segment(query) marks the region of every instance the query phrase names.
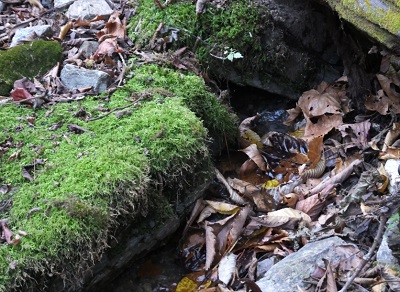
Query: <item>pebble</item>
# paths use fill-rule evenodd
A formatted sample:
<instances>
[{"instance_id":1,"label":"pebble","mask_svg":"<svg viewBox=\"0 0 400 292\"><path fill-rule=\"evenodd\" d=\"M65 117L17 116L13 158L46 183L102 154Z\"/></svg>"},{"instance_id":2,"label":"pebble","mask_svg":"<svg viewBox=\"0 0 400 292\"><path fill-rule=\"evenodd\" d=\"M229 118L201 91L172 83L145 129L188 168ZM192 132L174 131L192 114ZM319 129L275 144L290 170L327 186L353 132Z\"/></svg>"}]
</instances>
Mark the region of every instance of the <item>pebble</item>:
<instances>
[{"instance_id":1,"label":"pebble","mask_svg":"<svg viewBox=\"0 0 400 292\"><path fill-rule=\"evenodd\" d=\"M66 14L69 18L74 19L82 18L84 20L89 20L93 19L98 16L103 16L106 20L113 12L113 11L105 0L77 0L70 6Z\"/></svg>"}]
</instances>

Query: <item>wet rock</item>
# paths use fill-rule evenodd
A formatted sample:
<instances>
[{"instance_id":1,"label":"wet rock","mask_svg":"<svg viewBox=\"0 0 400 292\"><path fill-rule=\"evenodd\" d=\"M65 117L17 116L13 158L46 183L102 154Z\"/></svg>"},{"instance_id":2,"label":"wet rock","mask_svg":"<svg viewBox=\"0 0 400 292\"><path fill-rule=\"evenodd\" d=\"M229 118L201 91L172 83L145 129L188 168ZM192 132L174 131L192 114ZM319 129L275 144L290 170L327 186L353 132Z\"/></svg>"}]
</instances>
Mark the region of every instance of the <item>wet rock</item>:
<instances>
[{"instance_id":1,"label":"wet rock","mask_svg":"<svg viewBox=\"0 0 400 292\"><path fill-rule=\"evenodd\" d=\"M76 1L77 0L54 0L54 8L57 9L62 9L66 8Z\"/></svg>"},{"instance_id":2,"label":"wet rock","mask_svg":"<svg viewBox=\"0 0 400 292\"><path fill-rule=\"evenodd\" d=\"M61 71L61 80L66 87L71 90L86 88L93 86L93 91L96 93L100 93L106 90L109 83L110 78L108 74L102 71L96 70L90 70L78 67L67 63Z\"/></svg>"},{"instance_id":3,"label":"wet rock","mask_svg":"<svg viewBox=\"0 0 400 292\"><path fill-rule=\"evenodd\" d=\"M41 25L37 26L24 28L17 30L14 36L10 45L10 47L14 47L19 44L23 42L36 40L40 39L44 39L48 37L52 37L54 32L51 26L49 25Z\"/></svg>"},{"instance_id":4,"label":"wet rock","mask_svg":"<svg viewBox=\"0 0 400 292\"><path fill-rule=\"evenodd\" d=\"M311 273L315 270L316 266L324 267L323 258L330 260L331 264L341 260L335 256L335 247L342 245L348 245L345 241L338 237L329 238L307 244L295 253L291 254L273 266L268 270L263 278L256 282L263 292L274 292L279 291L292 292L299 291L298 286L302 288L304 287L303 280L310 277Z\"/></svg>"},{"instance_id":5,"label":"wet rock","mask_svg":"<svg viewBox=\"0 0 400 292\"><path fill-rule=\"evenodd\" d=\"M84 41L79 49L79 52L82 52L82 55L86 58L87 58L94 54L96 51L99 45L99 43L95 41Z\"/></svg>"},{"instance_id":6,"label":"wet rock","mask_svg":"<svg viewBox=\"0 0 400 292\"><path fill-rule=\"evenodd\" d=\"M261 0L259 13L265 15L267 23L254 39L255 41L253 47L261 47L260 51L251 56L254 61L240 62L242 61L227 62L216 59L211 61L210 69L219 77L240 85L258 88L277 95L288 97L294 100L298 99L302 92L317 85L322 81L332 82L342 75L341 61L336 52L336 48L330 30L325 8L316 4L312 1L298 1L276 0L272 1ZM250 57L244 51L244 61Z\"/></svg>"},{"instance_id":7,"label":"wet rock","mask_svg":"<svg viewBox=\"0 0 400 292\"><path fill-rule=\"evenodd\" d=\"M81 18L84 20L90 20L98 16L103 16L101 17L108 18L113 12L113 11L105 0L77 0L70 6L66 14L69 18L76 19Z\"/></svg>"}]
</instances>

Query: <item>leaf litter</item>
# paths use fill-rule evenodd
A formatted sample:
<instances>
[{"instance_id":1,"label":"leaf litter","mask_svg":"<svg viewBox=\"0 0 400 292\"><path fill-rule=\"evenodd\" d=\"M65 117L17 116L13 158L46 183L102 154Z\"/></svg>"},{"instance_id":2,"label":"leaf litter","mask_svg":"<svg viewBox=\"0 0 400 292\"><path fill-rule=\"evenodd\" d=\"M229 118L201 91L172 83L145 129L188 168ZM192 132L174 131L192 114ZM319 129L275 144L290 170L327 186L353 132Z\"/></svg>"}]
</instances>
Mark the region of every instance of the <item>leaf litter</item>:
<instances>
[{"instance_id":1,"label":"leaf litter","mask_svg":"<svg viewBox=\"0 0 400 292\"><path fill-rule=\"evenodd\" d=\"M362 269L371 259L387 219L399 206L399 194L396 187L392 188L393 178L386 173L384 166L389 159L400 159L399 125L395 115L400 114L399 93L400 79L393 67L398 57L383 53L380 75L376 75L378 89L366 98L365 106L370 116L358 116L357 122L347 123L349 113L353 113L346 93L347 79L345 75L332 84L323 82L315 88L303 93L295 108L288 110L287 125L301 124L303 119L306 126L293 133L256 133L255 128L259 114L244 120L239 127L241 150L248 159L241 162L233 176L224 178L222 169L216 171L217 180L227 189L226 197L215 195L207 200L199 199L184 231L182 250L186 267L190 272L178 284L176 291L261 291L256 283L257 264L266 259L281 259L313 241L334 235L341 235L361 245L375 242L367 252L348 245L337 247L335 253L341 259L338 264L324 260L325 267L317 267L310 277L310 291L336 291L353 283L365 287L389 287L394 291L398 290L399 273L380 265L367 269ZM100 17L88 21L67 19L35 0L29 0L30 7L21 6L22 1L6 2L10 11L1 21L0 43L6 49L17 28L42 24L50 24L56 27L56 37L66 48L64 61L89 68L102 70L110 74L114 81L107 93L111 93L124 82L129 56L136 55L141 63L165 62L180 70L190 70L200 75L199 67L193 53L185 47L171 53L166 52L167 45L178 39L177 31L159 25L150 44L154 50L150 52L132 50L133 44L126 36L126 16L135 13L125 4L106 21ZM46 107L58 102L77 101L93 93L91 87L69 92L59 79L60 64L58 64L43 77L32 81L25 78L15 81L11 102L34 108ZM1 230L0 240L9 244L19 244L21 236L27 235L24 231L12 232L6 219L0 220ZM8 155L8 163L12 163L21 153L20 149L9 154L10 149L18 147L11 137L0 143L0 155ZM76 48L85 40L97 40L100 45L93 55L85 57ZM35 180L35 174L46 161L38 160L22 168L22 176L31 181ZM13 185L0 184L0 193L7 196L0 206L3 215L11 205ZM69 124L70 132L80 133L88 130ZM205 1L198 1L196 13L202 13ZM33 126L35 117L27 117L26 122ZM15 269L19 262L12 262L9 269ZM89 116L82 114L82 119L97 119ZM160 9L166 8L157 1ZM61 125L54 124L54 130Z\"/></svg>"},{"instance_id":2,"label":"leaf litter","mask_svg":"<svg viewBox=\"0 0 400 292\"><path fill-rule=\"evenodd\" d=\"M196 255L197 265L186 266L189 272L177 286L176 291L190 291L185 288L190 286L192 291L261 291L256 282L259 278L254 273L264 259L275 259L280 260L312 242L336 235L359 245L340 245L335 248L335 262L324 258L324 266L316 266L314 272L304 281L308 288L300 291L344 291L356 287L370 291L398 287L400 273L380 264L372 268L373 255L379 247L388 218L398 211L400 195L398 188L398 169L391 175L386 174L385 165L399 159L400 132L397 115L400 96L395 87L400 85L398 75L383 74L376 74L375 80L381 86L365 100L368 115L360 115L352 108L346 94L347 80L346 75L332 84L323 82L315 88L303 93L294 109L288 109L288 118L284 124L294 126L296 131L292 133L257 133L255 129L260 116L256 115L243 120L239 127L241 152L245 154L236 167L231 167L225 176L224 164L217 170L215 184L221 183L227 194L216 193L206 194L206 200L200 199L186 226L182 239L183 245L197 233L197 244L192 242L192 249L187 249L182 254L185 261L191 261ZM306 125L300 128L296 125Z\"/></svg>"}]
</instances>

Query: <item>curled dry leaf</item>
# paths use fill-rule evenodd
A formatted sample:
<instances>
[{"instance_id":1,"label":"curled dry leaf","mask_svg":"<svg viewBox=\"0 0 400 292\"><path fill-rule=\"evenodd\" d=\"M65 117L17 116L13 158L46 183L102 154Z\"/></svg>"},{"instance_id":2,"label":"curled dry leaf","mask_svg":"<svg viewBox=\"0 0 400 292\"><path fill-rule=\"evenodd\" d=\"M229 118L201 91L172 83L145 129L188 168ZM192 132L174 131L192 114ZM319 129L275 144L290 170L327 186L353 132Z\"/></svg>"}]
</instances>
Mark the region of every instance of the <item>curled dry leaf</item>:
<instances>
[{"instance_id":1,"label":"curled dry leaf","mask_svg":"<svg viewBox=\"0 0 400 292\"><path fill-rule=\"evenodd\" d=\"M287 229L293 229L301 222L307 225L312 221L309 215L301 211L290 208L284 208L276 211L270 212L265 216L258 218L258 222L267 227L283 227L283 226Z\"/></svg>"},{"instance_id":2,"label":"curled dry leaf","mask_svg":"<svg viewBox=\"0 0 400 292\"><path fill-rule=\"evenodd\" d=\"M14 160L18 158L19 158L20 154L22 150L23 149L19 149L11 155L9 156L11 157L9 157L7 162L9 163Z\"/></svg>"},{"instance_id":3,"label":"curled dry leaf","mask_svg":"<svg viewBox=\"0 0 400 292\"><path fill-rule=\"evenodd\" d=\"M313 195L303 200L298 201L296 205L296 209L305 213L309 215L312 220L316 220L321 213L324 208L328 203L328 200L336 195L336 193L333 187L333 185L329 185L319 193Z\"/></svg>"},{"instance_id":4,"label":"curled dry leaf","mask_svg":"<svg viewBox=\"0 0 400 292\"><path fill-rule=\"evenodd\" d=\"M241 151L248 155L251 160L253 160L260 169L266 171L267 169L264 158L263 157L259 151L259 150L256 144L251 144L251 145Z\"/></svg>"},{"instance_id":5,"label":"curled dry leaf","mask_svg":"<svg viewBox=\"0 0 400 292\"><path fill-rule=\"evenodd\" d=\"M224 214L230 214L228 215L235 214L238 210L239 212L240 207L236 205L228 204L229 203L215 201L205 200L206 203L213 209L219 213Z\"/></svg>"}]
</instances>

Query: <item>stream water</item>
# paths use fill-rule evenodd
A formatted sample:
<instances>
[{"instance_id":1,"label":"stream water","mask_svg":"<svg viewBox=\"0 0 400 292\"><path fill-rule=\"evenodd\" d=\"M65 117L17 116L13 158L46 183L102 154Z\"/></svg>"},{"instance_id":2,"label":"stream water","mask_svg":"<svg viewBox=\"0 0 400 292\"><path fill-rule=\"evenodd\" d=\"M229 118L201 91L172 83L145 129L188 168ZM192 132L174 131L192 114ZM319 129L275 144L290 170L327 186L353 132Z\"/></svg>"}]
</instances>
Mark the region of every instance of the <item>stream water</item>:
<instances>
[{"instance_id":1,"label":"stream water","mask_svg":"<svg viewBox=\"0 0 400 292\"><path fill-rule=\"evenodd\" d=\"M177 232L158 248L130 266L116 279L111 283L105 287L103 291L120 292L139 292L174 291L178 283L187 272L184 267L183 259L180 255L179 242L182 236L183 227L177 231ZM229 103L241 120L259 113L261 117L256 130L259 133L266 133L270 131L286 132L290 129L281 123L287 118L286 109L293 107L296 102L277 96L273 96L261 90L247 87L241 87L233 84L229 86L231 97ZM206 196L224 196L222 188L217 186L215 181L206 192ZM229 156L221 156L221 160L228 159Z\"/></svg>"}]
</instances>

